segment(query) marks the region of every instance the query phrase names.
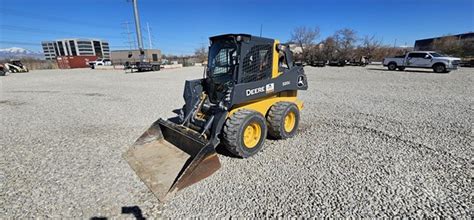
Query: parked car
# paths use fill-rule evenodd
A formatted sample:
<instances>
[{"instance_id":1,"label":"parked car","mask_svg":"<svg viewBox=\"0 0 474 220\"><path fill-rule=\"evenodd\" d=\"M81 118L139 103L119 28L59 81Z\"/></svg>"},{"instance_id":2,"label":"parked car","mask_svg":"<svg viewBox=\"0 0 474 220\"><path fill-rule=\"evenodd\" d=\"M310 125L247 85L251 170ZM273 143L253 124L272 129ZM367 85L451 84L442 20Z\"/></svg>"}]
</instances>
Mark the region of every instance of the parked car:
<instances>
[{"instance_id":1,"label":"parked car","mask_svg":"<svg viewBox=\"0 0 474 220\"><path fill-rule=\"evenodd\" d=\"M3 64L0 64L0 76L5 76L9 75L9 72L7 68L5 68Z\"/></svg>"},{"instance_id":2,"label":"parked car","mask_svg":"<svg viewBox=\"0 0 474 220\"><path fill-rule=\"evenodd\" d=\"M332 59L334 60L330 60L328 64L329 66L333 66L344 67L346 64L346 60L340 59Z\"/></svg>"},{"instance_id":3,"label":"parked car","mask_svg":"<svg viewBox=\"0 0 474 220\"><path fill-rule=\"evenodd\" d=\"M447 73L458 68L460 62L459 58L450 57L446 55L432 51L412 51L414 52L409 52L403 56L398 56L390 58L384 58L383 62L383 66L385 66L390 70L398 70L402 71L406 68L418 68L433 69L434 72L439 73Z\"/></svg>"},{"instance_id":4,"label":"parked car","mask_svg":"<svg viewBox=\"0 0 474 220\"><path fill-rule=\"evenodd\" d=\"M326 65L327 61L323 60L313 60L309 62L309 65L315 67L324 67Z\"/></svg>"},{"instance_id":5,"label":"parked car","mask_svg":"<svg viewBox=\"0 0 474 220\"><path fill-rule=\"evenodd\" d=\"M356 60L357 59L353 59L349 60L348 65L355 66L360 66L364 67L369 64L370 64L369 58L365 56L361 56L363 57L360 57L360 59Z\"/></svg>"},{"instance_id":6,"label":"parked car","mask_svg":"<svg viewBox=\"0 0 474 220\"><path fill-rule=\"evenodd\" d=\"M110 59L99 58L99 59L95 60L97 61L92 61L88 63L91 68L94 69L96 65L97 66L108 66L112 65L112 63Z\"/></svg>"}]
</instances>

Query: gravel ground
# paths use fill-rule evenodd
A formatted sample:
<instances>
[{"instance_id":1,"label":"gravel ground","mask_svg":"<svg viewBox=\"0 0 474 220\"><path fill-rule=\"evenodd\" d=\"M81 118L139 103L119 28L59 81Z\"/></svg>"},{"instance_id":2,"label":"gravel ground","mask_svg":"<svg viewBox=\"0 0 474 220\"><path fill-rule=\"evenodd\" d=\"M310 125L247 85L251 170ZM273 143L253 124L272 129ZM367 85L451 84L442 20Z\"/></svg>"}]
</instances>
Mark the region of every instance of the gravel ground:
<instances>
[{"instance_id":1,"label":"gravel ground","mask_svg":"<svg viewBox=\"0 0 474 220\"><path fill-rule=\"evenodd\" d=\"M149 73L125 74L121 71L65 70L34 71L0 78L0 166L0 217L129 217L142 215L146 217L267 217L318 216L341 217L353 216L372 217L399 216L453 216L471 219L473 163L473 69L463 69L447 74L437 74L427 71L388 72L377 65L365 68L351 67L306 68L311 89L299 94L305 102L299 133L294 139L279 141L267 140L263 151L248 160L220 156L223 167L211 177L182 191L166 204L160 204L140 181L120 156L126 149L156 118L172 116L171 110L182 106L182 88L185 80L202 76L202 68L188 68Z\"/></svg>"}]
</instances>

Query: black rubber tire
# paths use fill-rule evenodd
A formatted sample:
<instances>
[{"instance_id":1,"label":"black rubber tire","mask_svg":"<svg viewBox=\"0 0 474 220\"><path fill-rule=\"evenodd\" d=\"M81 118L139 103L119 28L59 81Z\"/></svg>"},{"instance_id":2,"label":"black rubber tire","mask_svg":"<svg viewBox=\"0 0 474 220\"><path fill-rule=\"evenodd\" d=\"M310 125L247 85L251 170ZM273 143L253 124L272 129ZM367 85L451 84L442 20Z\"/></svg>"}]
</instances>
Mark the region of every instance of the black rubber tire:
<instances>
[{"instance_id":1,"label":"black rubber tire","mask_svg":"<svg viewBox=\"0 0 474 220\"><path fill-rule=\"evenodd\" d=\"M434 65L433 66L433 71L436 73L446 73L446 66L443 64L436 64Z\"/></svg>"},{"instance_id":2,"label":"black rubber tire","mask_svg":"<svg viewBox=\"0 0 474 220\"><path fill-rule=\"evenodd\" d=\"M265 118L259 113L255 111L243 109L236 112L231 116L227 120L223 128L222 136L222 140L224 145L230 152L236 156L243 158L247 158L254 155L261 150L264 144L266 138L267 130L267 126L265 122ZM255 122L259 124L261 128L261 132L260 139L255 147L251 148L246 147L243 141L244 135L244 130L251 122Z\"/></svg>"},{"instance_id":3,"label":"black rubber tire","mask_svg":"<svg viewBox=\"0 0 474 220\"><path fill-rule=\"evenodd\" d=\"M396 70L397 66L397 64L393 62L389 63L387 67L388 67L388 69L392 71Z\"/></svg>"},{"instance_id":4,"label":"black rubber tire","mask_svg":"<svg viewBox=\"0 0 474 220\"><path fill-rule=\"evenodd\" d=\"M399 72L400 71L404 71L405 69L405 67L398 67Z\"/></svg>"},{"instance_id":5,"label":"black rubber tire","mask_svg":"<svg viewBox=\"0 0 474 220\"><path fill-rule=\"evenodd\" d=\"M0 70L0 76L6 76L6 72L4 70Z\"/></svg>"},{"instance_id":6,"label":"black rubber tire","mask_svg":"<svg viewBox=\"0 0 474 220\"><path fill-rule=\"evenodd\" d=\"M300 119L300 115L298 107L294 103L286 102L276 102L270 109L266 117L268 125L268 129L269 133L268 134L272 137L276 139L286 139L295 136L297 132ZM293 112L296 116L296 120L294 128L290 132L286 132L284 128L284 120L289 112Z\"/></svg>"}]
</instances>

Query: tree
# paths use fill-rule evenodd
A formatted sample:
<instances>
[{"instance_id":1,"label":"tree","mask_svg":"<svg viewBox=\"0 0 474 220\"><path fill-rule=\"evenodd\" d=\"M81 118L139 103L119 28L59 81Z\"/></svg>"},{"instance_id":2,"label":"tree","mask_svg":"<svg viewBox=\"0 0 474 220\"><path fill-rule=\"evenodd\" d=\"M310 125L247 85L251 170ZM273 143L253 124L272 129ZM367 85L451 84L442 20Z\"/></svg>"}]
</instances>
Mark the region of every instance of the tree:
<instances>
[{"instance_id":1,"label":"tree","mask_svg":"<svg viewBox=\"0 0 474 220\"><path fill-rule=\"evenodd\" d=\"M295 28L291 34L291 41L295 42L299 47L301 47L303 59L307 60L308 49L306 48L310 48L313 45L315 40L319 38L320 32L320 31L319 27L315 27L314 29L302 26L300 27Z\"/></svg>"},{"instance_id":2,"label":"tree","mask_svg":"<svg viewBox=\"0 0 474 220\"><path fill-rule=\"evenodd\" d=\"M362 45L361 50L363 54L360 55L363 56L371 57L374 55L375 51L379 49L381 46L381 41L376 39L375 35L370 36L366 35L362 41Z\"/></svg>"},{"instance_id":3,"label":"tree","mask_svg":"<svg viewBox=\"0 0 474 220\"><path fill-rule=\"evenodd\" d=\"M335 32L333 36L337 46L337 58L341 60L349 59L352 55L352 53L354 48L354 44L357 42L357 38L356 31L355 31L351 29L345 28Z\"/></svg>"},{"instance_id":4,"label":"tree","mask_svg":"<svg viewBox=\"0 0 474 220\"><path fill-rule=\"evenodd\" d=\"M196 57L196 58L198 62L203 63L206 61L207 61L208 51L207 47L203 46L200 47L195 50L194 56Z\"/></svg>"},{"instance_id":5,"label":"tree","mask_svg":"<svg viewBox=\"0 0 474 220\"><path fill-rule=\"evenodd\" d=\"M405 48L394 48L393 46L389 46L388 45L384 46L381 46L374 51L373 52L371 55L370 60L373 61L381 61L386 57L391 57L399 55L404 55L404 54L409 51Z\"/></svg>"},{"instance_id":6,"label":"tree","mask_svg":"<svg viewBox=\"0 0 474 220\"><path fill-rule=\"evenodd\" d=\"M323 53L325 57L324 60L331 60L336 59L337 49L337 44L335 39L333 38L335 37L328 37L323 41L321 42L322 46L322 53Z\"/></svg>"}]
</instances>

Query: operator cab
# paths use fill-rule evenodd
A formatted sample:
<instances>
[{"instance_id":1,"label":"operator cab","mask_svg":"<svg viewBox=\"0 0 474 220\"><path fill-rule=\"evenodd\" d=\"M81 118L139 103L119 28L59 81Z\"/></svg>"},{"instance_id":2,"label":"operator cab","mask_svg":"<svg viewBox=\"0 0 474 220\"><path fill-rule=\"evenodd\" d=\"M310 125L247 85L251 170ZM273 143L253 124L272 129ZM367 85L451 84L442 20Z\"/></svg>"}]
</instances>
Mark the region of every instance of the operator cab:
<instances>
[{"instance_id":1,"label":"operator cab","mask_svg":"<svg viewBox=\"0 0 474 220\"><path fill-rule=\"evenodd\" d=\"M17 59L11 59L10 62L12 64L19 67L23 67L23 63L22 65L21 60Z\"/></svg>"},{"instance_id":2,"label":"operator cab","mask_svg":"<svg viewBox=\"0 0 474 220\"><path fill-rule=\"evenodd\" d=\"M206 72L206 91L210 96L210 102L217 103L225 96L225 92L233 87L234 84L246 83L272 78L272 68L275 40L243 34L228 34L211 37L210 40L211 45L209 48L208 64Z\"/></svg>"}]
</instances>

